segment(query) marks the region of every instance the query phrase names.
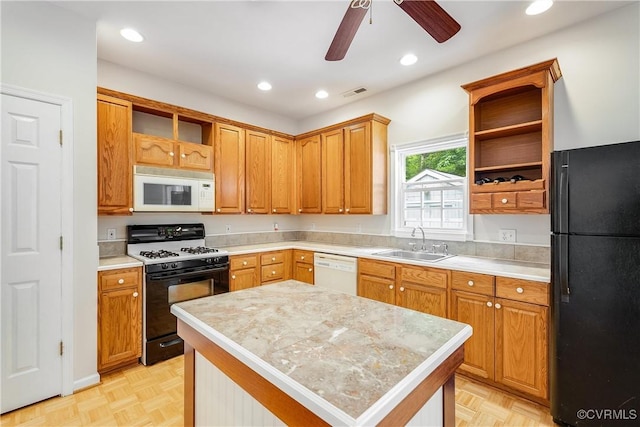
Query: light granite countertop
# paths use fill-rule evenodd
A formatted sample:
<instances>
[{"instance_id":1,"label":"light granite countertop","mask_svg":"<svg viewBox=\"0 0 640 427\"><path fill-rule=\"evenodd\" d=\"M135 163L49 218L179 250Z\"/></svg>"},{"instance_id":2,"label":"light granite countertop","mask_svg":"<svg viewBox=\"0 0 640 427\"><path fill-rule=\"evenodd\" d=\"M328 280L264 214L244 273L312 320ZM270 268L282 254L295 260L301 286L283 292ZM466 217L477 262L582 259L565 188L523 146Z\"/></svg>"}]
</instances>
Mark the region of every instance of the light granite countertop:
<instances>
[{"instance_id":1,"label":"light granite countertop","mask_svg":"<svg viewBox=\"0 0 640 427\"><path fill-rule=\"evenodd\" d=\"M472 330L469 325L295 281L289 281L173 304L171 312L206 337L333 425L375 425L414 388L471 336Z\"/></svg>"},{"instance_id":2,"label":"light granite countertop","mask_svg":"<svg viewBox=\"0 0 640 427\"><path fill-rule=\"evenodd\" d=\"M224 248L229 251L230 255L236 255L268 251L272 250L299 249L341 255L374 259L402 263L454 270L515 278L550 283L550 266L546 264L534 263L521 261L465 256L454 256L434 262L408 260L392 257L375 255L376 253L395 248L375 247L353 247L301 241L285 241L273 243L228 247Z\"/></svg>"},{"instance_id":3,"label":"light granite countertop","mask_svg":"<svg viewBox=\"0 0 640 427\"><path fill-rule=\"evenodd\" d=\"M126 268L139 267L144 264L140 261L126 255L103 257L99 259L98 271L102 271Z\"/></svg>"}]
</instances>

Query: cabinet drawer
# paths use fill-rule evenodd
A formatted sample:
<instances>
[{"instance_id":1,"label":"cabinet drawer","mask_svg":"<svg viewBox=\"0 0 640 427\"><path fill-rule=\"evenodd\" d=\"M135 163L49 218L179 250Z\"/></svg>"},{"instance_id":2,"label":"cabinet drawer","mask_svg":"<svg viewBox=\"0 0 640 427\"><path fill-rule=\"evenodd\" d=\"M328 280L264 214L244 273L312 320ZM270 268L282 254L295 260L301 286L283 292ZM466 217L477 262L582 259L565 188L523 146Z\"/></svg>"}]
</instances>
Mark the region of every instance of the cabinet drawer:
<instances>
[{"instance_id":1,"label":"cabinet drawer","mask_svg":"<svg viewBox=\"0 0 640 427\"><path fill-rule=\"evenodd\" d=\"M275 280L283 280L284 276L284 264L280 263L278 264L274 264L262 266L261 271L261 279L262 283Z\"/></svg>"},{"instance_id":2,"label":"cabinet drawer","mask_svg":"<svg viewBox=\"0 0 640 427\"><path fill-rule=\"evenodd\" d=\"M284 261L284 253L282 252L273 252L269 253L266 253L261 255L261 265L268 265L278 263L283 263Z\"/></svg>"},{"instance_id":3,"label":"cabinet drawer","mask_svg":"<svg viewBox=\"0 0 640 427\"><path fill-rule=\"evenodd\" d=\"M545 208L545 191L530 191L528 192L518 192L516 196L516 202L518 208Z\"/></svg>"},{"instance_id":4,"label":"cabinet drawer","mask_svg":"<svg viewBox=\"0 0 640 427\"><path fill-rule=\"evenodd\" d=\"M129 269L123 269L99 272L99 279L100 291L110 290L129 287L137 287L141 282L141 268L133 268Z\"/></svg>"},{"instance_id":5,"label":"cabinet drawer","mask_svg":"<svg viewBox=\"0 0 640 427\"><path fill-rule=\"evenodd\" d=\"M401 269L401 278L402 282L409 282L421 285L436 287L446 289L447 287L447 272L442 270L414 267L403 267Z\"/></svg>"},{"instance_id":6,"label":"cabinet drawer","mask_svg":"<svg viewBox=\"0 0 640 427\"><path fill-rule=\"evenodd\" d=\"M517 204L516 205L516 200L517 192L500 192L498 193L492 193L491 198L492 196L492 205L494 209L499 209L504 208L502 209L516 208Z\"/></svg>"},{"instance_id":7,"label":"cabinet drawer","mask_svg":"<svg viewBox=\"0 0 640 427\"><path fill-rule=\"evenodd\" d=\"M307 263L312 263L313 265L314 259L314 252L302 250L297 250L297 249L293 251L293 255L294 261L299 262L301 261Z\"/></svg>"},{"instance_id":8,"label":"cabinet drawer","mask_svg":"<svg viewBox=\"0 0 640 427\"><path fill-rule=\"evenodd\" d=\"M489 210L492 208L491 193L484 193L480 194L471 194L471 205L473 209L484 210Z\"/></svg>"},{"instance_id":9,"label":"cabinet drawer","mask_svg":"<svg viewBox=\"0 0 640 427\"><path fill-rule=\"evenodd\" d=\"M496 277L496 296L502 298L542 305L547 306L549 305L549 284L541 282L530 281L526 280L501 277Z\"/></svg>"},{"instance_id":10,"label":"cabinet drawer","mask_svg":"<svg viewBox=\"0 0 640 427\"><path fill-rule=\"evenodd\" d=\"M494 292L494 276L490 275L456 271L452 271L452 289L460 290L479 294L493 296Z\"/></svg>"},{"instance_id":11,"label":"cabinet drawer","mask_svg":"<svg viewBox=\"0 0 640 427\"><path fill-rule=\"evenodd\" d=\"M395 279L395 265L390 263L383 262L377 261L373 261L365 259L359 259L358 268L358 273L363 274L391 279Z\"/></svg>"},{"instance_id":12,"label":"cabinet drawer","mask_svg":"<svg viewBox=\"0 0 640 427\"><path fill-rule=\"evenodd\" d=\"M234 256L230 257L230 270L236 270L245 268L256 267L257 265L257 255L253 254L254 255L244 255Z\"/></svg>"}]
</instances>

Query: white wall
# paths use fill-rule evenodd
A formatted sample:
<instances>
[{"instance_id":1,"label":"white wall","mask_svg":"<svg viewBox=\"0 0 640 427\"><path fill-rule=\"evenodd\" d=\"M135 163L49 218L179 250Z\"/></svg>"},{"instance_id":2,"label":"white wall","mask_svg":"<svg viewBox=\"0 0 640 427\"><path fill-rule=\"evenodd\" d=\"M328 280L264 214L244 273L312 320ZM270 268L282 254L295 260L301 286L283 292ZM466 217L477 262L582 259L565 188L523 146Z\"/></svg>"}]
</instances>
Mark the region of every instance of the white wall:
<instances>
[{"instance_id":1,"label":"white wall","mask_svg":"<svg viewBox=\"0 0 640 427\"><path fill-rule=\"evenodd\" d=\"M95 237L97 231L96 196L96 109L95 93L97 69L96 60L96 23L45 2L2 2L1 18L2 54L2 82L49 94L71 98L73 103L74 164L73 168L74 184L73 207L65 207L65 215L73 215L76 220L74 224L73 295L74 318L73 375L75 381L95 376L97 355L96 273L98 252Z\"/></svg>"},{"instance_id":2,"label":"white wall","mask_svg":"<svg viewBox=\"0 0 640 427\"><path fill-rule=\"evenodd\" d=\"M402 144L460 133L468 130L468 97L461 85L500 73L557 57L563 76L555 85L555 118L554 137L556 150L607 144L640 139L640 5L635 3L602 16L555 33L479 59L439 74L304 120L300 122L299 133L314 129L372 112L378 113L391 119L388 136L390 144ZM496 241L499 227L517 229L517 242L548 245L550 224L549 215L474 215L474 240ZM381 223L379 218L360 218L364 229L374 228ZM306 230L311 228L311 223L321 222L318 218L301 217L300 228ZM396 173L392 164L390 173Z\"/></svg>"},{"instance_id":3,"label":"white wall","mask_svg":"<svg viewBox=\"0 0 640 427\"><path fill-rule=\"evenodd\" d=\"M639 4L635 3L564 30L479 59L404 86L295 123L279 116L214 97L196 90L105 62L98 62L98 81L99 85L294 134L298 134L373 112L390 118L389 144L402 144L466 132L468 128L468 97L460 85L557 56L563 76L555 85L555 149L561 149L606 144L639 139L640 94ZM391 216L352 216L314 215L266 217L225 215L212 217L195 216L205 222L208 234L224 234L224 225L231 223L233 232L270 230L273 222L278 221L281 229L290 229L389 234L391 229ZM497 241L498 228L516 229L518 243L549 245L549 215L474 215L474 240ZM118 238L124 238L125 225L133 222L156 221L157 217L136 214L128 218L100 218L98 239L105 239L107 226L117 229ZM181 216L165 218L180 220Z\"/></svg>"}]
</instances>

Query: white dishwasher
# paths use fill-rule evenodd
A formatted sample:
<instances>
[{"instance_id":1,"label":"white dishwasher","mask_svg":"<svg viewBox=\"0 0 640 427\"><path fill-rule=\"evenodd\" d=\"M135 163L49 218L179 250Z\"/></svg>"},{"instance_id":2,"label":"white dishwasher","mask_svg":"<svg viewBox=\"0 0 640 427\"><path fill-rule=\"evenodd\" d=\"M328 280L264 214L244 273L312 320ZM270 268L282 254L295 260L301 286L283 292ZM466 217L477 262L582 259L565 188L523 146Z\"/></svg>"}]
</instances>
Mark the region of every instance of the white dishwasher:
<instances>
[{"instance_id":1,"label":"white dishwasher","mask_svg":"<svg viewBox=\"0 0 640 427\"><path fill-rule=\"evenodd\" d=\"M356 296L357 294L357 258L328 254L314 253L314 281L316 286L328 288Z\"/></svg>"}]
</instances>

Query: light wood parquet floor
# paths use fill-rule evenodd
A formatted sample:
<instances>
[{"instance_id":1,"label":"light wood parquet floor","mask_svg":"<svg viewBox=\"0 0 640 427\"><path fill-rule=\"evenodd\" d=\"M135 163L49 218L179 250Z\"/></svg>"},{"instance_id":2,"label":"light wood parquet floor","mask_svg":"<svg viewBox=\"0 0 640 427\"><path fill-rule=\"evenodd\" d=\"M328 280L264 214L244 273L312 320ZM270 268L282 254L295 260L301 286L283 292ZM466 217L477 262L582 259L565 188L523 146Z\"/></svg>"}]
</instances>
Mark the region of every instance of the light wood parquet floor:
<instances>
[{"instance_id":1,"label":"light wood parquet floor","mask_svg":"<svg viewBox=\"0 0 640 427\"><path fill-rule=\"evenodd\" d=\"M101 384L70 396L53 398L0 416L0 426L45 426L49 427L68 426L183 426L183 357L178 357L149 367L140 365L102 376ZM546 408L457 375L456 380L456 427L522 427L555 426Z\"/></svg>"}]
</instances>

